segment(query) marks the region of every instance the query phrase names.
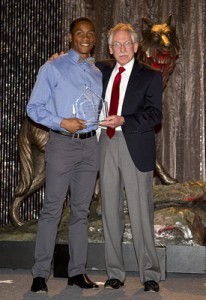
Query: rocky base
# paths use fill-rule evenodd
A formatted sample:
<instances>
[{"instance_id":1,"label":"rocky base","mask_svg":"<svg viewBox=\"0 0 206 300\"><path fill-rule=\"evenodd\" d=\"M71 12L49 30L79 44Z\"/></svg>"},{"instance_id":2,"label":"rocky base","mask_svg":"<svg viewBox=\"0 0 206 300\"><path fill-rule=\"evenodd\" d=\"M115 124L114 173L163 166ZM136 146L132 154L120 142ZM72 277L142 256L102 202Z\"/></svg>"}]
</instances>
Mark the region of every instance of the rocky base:
<instances>
[{"instance_id":1,"label":"rocky base","mask_svg":"<svg viewBox=\"0 0 206 300\"><path fill-rule=\"evenodd\" d=\"M205 246L206 210L206 196L205 198L206 183L194 182L181 184L179 183L169 186L161 185L155 185L153 189L154 195L154 203L155 207L154 220L155 238L156 246L177 245ZM37 220L32 220L19 227L15 227L11 224L5 226L1 228L0 241L35 241L36 233ZM103 243L104 240L101 217L101 200L100 197L92 201L90 210L90 214L88 218L89 222L89 234L88 238L90 243ZM67 242L67 232L69 216L68 207L63 212L62 218L59 226L57 238L57 243ZM126 199L125 200L125 224L124 243L132 243L132 238L129 217L127 212Z\"/></svg>"}]
</instances>

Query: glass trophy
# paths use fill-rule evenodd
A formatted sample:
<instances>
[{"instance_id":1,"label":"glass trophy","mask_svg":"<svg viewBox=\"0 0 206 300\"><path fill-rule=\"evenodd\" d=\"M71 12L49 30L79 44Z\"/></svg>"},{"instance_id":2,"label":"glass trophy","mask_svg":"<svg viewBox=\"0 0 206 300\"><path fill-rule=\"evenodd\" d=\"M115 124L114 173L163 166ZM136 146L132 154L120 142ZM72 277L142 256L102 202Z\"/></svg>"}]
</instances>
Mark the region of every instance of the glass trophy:
<instances>
[{"instance_id":1,"label":"glass trophy","mask_svg":"<svg viewBox=\"0 0 206 300\"><path fill-rule=\"evenodd\" d=\"M88 87L86 87L84 91L76 101L74 102L73 107L73 117L79 118L87 121L87 124L97 124L100 122L105 120L105 119L108 115L108 109L107 102L105 101L93 91Z\"/></svg>"}]
</instances>

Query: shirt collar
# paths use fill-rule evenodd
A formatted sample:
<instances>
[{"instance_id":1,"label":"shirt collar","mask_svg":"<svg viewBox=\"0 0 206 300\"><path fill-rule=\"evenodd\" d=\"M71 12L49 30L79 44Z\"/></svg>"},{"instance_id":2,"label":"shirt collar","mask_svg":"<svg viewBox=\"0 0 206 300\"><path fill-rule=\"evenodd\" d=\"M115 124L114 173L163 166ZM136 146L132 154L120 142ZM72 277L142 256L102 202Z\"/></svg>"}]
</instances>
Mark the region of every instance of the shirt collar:
<instances>
[{"instance_id":1,"label":"shirt collar","mask_svg":"<svg viewBox=\"0 0 206 300\"><path fill-rule=\"evenodd\" d=\"M129 72L130 74L133 67L134 61L134 57L133 59L128 62L128 63L123 66L125 68L125 72L128 73ZM115 71L118 72L120 66L121 66L118 62L117 64L116 62Z\"/></svg>"},{"instance_id":2,"label":"shirt collar","mask_svg":"<svg viewBox=\"0 0 206 300\"><path fill-rule=\"evenodd\" d=\"M89 60L88 62L85 58L85 60L75 51L71 48L69 51L69 53L68 53L72 60L76 62L77 64L78 62L82 63L86 62L90 64L94 64L94 60L95 61L93 57L88 57L88 61Z\"/></svg>"},{"instance_id":3,"label":"shirt collar","mask_svg":"<svg viewBox=\"0 0 206 300\"><path fill-rule=\"evenodd\" d=\"M79 57L79 54L72 49L70 49L68 53L68 54L71 58L71 59L77 63L79 59L80 55Z\"/></svg>"}]
</instances>

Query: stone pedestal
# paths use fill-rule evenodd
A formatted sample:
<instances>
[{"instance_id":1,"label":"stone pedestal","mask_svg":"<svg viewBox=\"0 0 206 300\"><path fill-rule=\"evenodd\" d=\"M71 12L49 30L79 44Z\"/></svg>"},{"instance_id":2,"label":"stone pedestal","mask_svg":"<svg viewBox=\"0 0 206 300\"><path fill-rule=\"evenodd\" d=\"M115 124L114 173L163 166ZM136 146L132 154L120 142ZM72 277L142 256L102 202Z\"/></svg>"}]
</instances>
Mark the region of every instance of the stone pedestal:
<instances>
[{"instance_id":1,"label":"stone pedestal","mask_svg":"<svg viewBox=\"0 0 206 300\"><path fill-rule=\"evenodd\" d=\"M206 274L206 247L202 246L168 245L165 247L157 247L157 251L161 268L161 279L164 280L167 273L187 273ZM34 253L35 241L0 241L0 268L23 269L30 269L34 262ZM68 251L68 247L66 243L56 243L54 254L53 269L54 277L67 277L67 265L69 257ZM88 250L88 257L87 270L105 270L104 255L104 243L89 243ZM138 268L132 243L130 244L123 244L123 252L125 263L125 267L126 271L138 271Z\"/></svg>"}]
</instances>

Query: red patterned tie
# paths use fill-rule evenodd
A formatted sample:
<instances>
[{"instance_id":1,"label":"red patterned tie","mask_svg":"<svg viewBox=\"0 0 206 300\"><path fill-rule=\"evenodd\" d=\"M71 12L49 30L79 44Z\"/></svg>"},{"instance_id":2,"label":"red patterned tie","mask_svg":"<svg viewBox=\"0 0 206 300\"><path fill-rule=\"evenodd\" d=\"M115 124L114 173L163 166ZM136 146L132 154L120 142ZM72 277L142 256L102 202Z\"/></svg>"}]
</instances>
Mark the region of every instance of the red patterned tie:
<instances>
[{"instance_id":1,"label":"red patterned tie","mask_svg":"<svg viewBox=\"0 0 206 300\"><path fill-rule=\"evenodd\" d=\"M125 71L125 68L123 67L119 67L119 71L115 77L113 84L111 96L111 99L109 112L109 116L111 115L115 115L117 114L119 99L119 90L121 79L121 73ZM107 130L107 134L110 139L112 138L115 133L115 128L109 128L108 126Z\"/></svg>"}]
</instances>

